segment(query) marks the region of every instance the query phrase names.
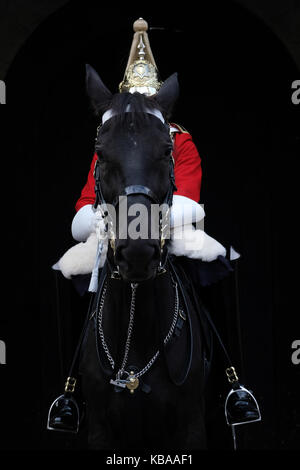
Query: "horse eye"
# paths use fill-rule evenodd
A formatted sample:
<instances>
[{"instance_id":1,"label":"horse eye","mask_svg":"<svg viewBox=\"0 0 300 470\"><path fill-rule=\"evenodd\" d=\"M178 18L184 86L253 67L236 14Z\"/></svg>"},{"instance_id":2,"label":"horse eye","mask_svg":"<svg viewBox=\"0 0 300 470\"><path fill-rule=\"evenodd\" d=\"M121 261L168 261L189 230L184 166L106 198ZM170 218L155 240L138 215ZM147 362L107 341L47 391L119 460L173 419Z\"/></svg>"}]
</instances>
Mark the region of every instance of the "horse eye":
<instances>
[{"instance_id":1,"label":"horse eye","mask_svg":"<svg viewBox=\"0 0 300 470\"><path fill-rule=\"evenodd\" d=\"M99 162L102 163L107 162L107 158L104 151L103 147L99 146L99 147L96 146L95 150L97 154Z\"/></svg>"},{"instance_id":2,"label":"horse eye","mask_svg":"<svg viewBox=\"0 0 300 470\"><path fill-rule=\"evenodd\" d=\"M95 146L95 151L97 154L100 159L101 153L101 147L98 145Z\"/></svg>"},{"instance_id":3,"label":"horse eye","mask_svg":"<svg viewBox=\"0 0 300 470\"><path fill-rule=\"evenodd\" d=\"M107 160L102 156L104 155L98 155L98 160L101 166L102 165L107 164Z\"/></svg>"}]
</instances>

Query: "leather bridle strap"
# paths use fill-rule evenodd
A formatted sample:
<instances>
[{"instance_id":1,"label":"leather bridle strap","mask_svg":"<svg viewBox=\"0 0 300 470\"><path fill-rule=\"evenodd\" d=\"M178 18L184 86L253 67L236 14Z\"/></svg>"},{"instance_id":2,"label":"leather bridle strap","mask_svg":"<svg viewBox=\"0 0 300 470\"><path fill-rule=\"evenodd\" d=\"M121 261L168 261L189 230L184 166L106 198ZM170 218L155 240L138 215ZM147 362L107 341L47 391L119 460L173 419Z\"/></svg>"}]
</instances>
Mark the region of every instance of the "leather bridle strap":
<instances>
[{"instance_id":1,"label":"leather bridle strap","mask_svg":"<svg viewBox=\"0 0 300 470\"><path fill-rule=\"evenodd\" d=\"M164 267L167 260L167 249L164 250L165 245L164 228L168 226L167 220L172 203L173 194L177 189L175 184L174 167L174 159L171 152L169 163L169 186L165 197L162 203L162 205L166 204L169 208L166 212L166 214L160 216L160 230L159 234L160 246L160 261L159 272L162 273L165 271ZM107 208L107 204L104 198L101 185L100 164L97 158L94 169L95 187L95 194L96 196L94 206L95 210L100 203L104 210L103 217L107 217L108 226L110 227L110 232L112 236L110 239L110 244L115 255L115 235L112 221ZM121 194L115 197L112 202L112 206L116 207L120 200L120 197L124 196L143 195L149 198L153 204L160 204L159 199L153 191L146 186L137 184L139 185L132 185L125 187ZM172 133L170 126L163 121L164 125L168 128L171 141L173 143ZM101 126L99 126L97 130L97 140L99 132ZM162 119L154 113L151 113L160 119Z\"/></svg>"},{"instance_id":2,"label":"leather bridle strap","mask_svg":"<svg viewBox=\"0 0 300 470\"><path fill-rule=\"evenodd\" d=\"M113 200L111 204L116 207L119 202L119 196L128 196L141 194L146 196L152 200L155 204L160 204L159 198L155 194L151 189L146 186L142 185L132 185L125 187L123 191L117 196ZM100 167L99 160L97 160L95 164L94 172L95 184L95 193L96 197L94 206L95 210L99 204L107 205L107 204L104 198L101 186ZM170 157L169 170L170 184L165 198L163 202L171 206L173 193L177 189L175 185L174 166L174 161L172 156Z\"/></svg>"},{"instance_id":3,"label":"leather bridle strap","mask_svg":"<svg viewBox=\"0 0 300 470\"><path fill-rule=\"evenodd\" d=\"M188 337L188 353L186 359L185 365L180 379L174 377L171 373L167 363L166 352L164 347L163 352L169 376L172 382L178 386L183 384L186 380L189 374L191 368L193 356L194 347L193 330L192 320L190 312L189 301L188 303L187 297L181 278L174 265L171 259L172 258L168 258L168 262L170 269L170 271L173 275L177 283L179 290L183 306L186 316L186 323L188 326L187 339Z\"/></svg>"},{"instance_id":4,"label":"leather bridle strap","mask_svg":"<svg viewBox=\"0 0 300 470\"><path fill-rule=\"evenodd\" d=\"M143 195L149 198L154 203L159 205L160 203L159 199L151 189L143 185L132 185L125 187L121 194L115 197L111 204L116 207L120 201L120 197L125 196ZM94 172L95 184L95 191L96 197L94 205L96 209L100 203L104 209L104 216L109 218L109 212L107 209L107 204L104 198L101 185L100 168L99 160L97 160L95 166ZM175 185L174 168L174 160L172 155L170 155L169 166L169 173L170 183L165 197L162 204L165 204L170 208L172 204L173 192L177 189ZM160 240L161 250L163 249L164 241L163 242L162 232L163 226L167 221L161 219L160 224ZM111 239L110 244L115 252L115 244ZM112 234L113 232L113 228L112 223L109 219L109 223Z\"/></svg>"},{"instance_id":5,"label":"leather bridle strap","mask_svg":"<svg viewBox=\"0 0 300 470\"><path fill-rule=\"evenodd\" d=\"M132 185L125 187L125 188L122 193L113 200L112 204L115 208L119 201L119 197L126 196L138 195L142 195L146 196L155 203L159 205L159 201L155 194L154 194L152 190L145 186L141 185Z\"/></svg>"}]
</instances>

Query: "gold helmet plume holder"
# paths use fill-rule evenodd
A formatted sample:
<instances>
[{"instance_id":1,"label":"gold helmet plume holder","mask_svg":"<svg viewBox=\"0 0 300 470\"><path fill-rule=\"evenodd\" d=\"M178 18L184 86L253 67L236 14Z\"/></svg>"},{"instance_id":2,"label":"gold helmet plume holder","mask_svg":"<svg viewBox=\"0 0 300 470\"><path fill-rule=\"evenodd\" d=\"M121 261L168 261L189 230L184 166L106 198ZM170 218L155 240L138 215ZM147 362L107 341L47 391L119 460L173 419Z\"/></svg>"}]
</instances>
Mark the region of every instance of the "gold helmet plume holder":
<instances>
[{"instance_id":1,"label":"gold helmet plume holder","mask_svg":"<svg viewBox=\"0 0 300 470\"><path fill-rule=\"evenodd\" d=\"M151 49L147 32L148 28L148 23L142 18L140 18L133 23L134 34L130 51L129 57L123 79L119 86L119 93L128 92L133 93L138 92L150 96L156 94L162 85L162 83L159 79L159 74Z\"/></svg>"}]
</instances>

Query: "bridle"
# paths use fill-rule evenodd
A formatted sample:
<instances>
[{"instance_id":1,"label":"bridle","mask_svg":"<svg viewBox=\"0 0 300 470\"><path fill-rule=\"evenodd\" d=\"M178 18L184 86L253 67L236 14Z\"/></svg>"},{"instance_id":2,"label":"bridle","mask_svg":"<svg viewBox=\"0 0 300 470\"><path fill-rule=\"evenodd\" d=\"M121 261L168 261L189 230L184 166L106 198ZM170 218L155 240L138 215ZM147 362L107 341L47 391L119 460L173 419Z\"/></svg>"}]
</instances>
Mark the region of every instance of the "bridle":
<instances>
[{"instance_id":1,"label":"bridle","mask_svg":"<svg viewBox=\"0 0 300 470\"><path fill-rule=\"evenodd\" d=\"M116 196L110 204L116 209L122 196L129 197L127 196L143 195L150 199L151 203L162 205L168 209L164 212L160 212L159 217L159 234L160 256L160 260L157 274L161 274L165 272L165 266L167 258L166 236L169 225L170 209L172 205L173 193L176 189L174 171L174 159L171 150L169 162L169 185L164 200L161 202L155 193L151 189L144 185L138 184L125 187L121 193ZM109 242L113 252L115 261L116 247L116 236L115 229L112 218L107 208L107 203L103 195L101 180L100 162L98 158L94 167L95 188L95 193L96 197L94 205L95 210L99 207L102 212L102 216L107 228L106 229L108 234ZM121 279L118 265L111 266L112 276L115 279ZM173 138L170 125L163 122L168 130L173 150ZM103 123L97 129L97 133L96 142L98 142L99 133ZM157 117L157 113L149 112Z\"/></svg>"}]
</instances>

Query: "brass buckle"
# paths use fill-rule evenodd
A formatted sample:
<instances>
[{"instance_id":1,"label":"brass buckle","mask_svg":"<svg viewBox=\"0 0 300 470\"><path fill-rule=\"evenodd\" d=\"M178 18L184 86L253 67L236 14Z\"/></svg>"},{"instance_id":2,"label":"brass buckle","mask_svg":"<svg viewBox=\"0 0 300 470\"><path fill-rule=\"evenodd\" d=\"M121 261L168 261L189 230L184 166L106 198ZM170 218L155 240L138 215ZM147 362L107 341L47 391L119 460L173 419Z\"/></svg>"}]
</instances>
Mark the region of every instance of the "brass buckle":
<instances>
[{"instance_id":1,"label":"brass buckle","mask_svg":"<svg viewBox=\"0 0 300 470\"><path fill-rule=\"evenodd\" d=\"M227 377L228 381L231 383L237 382L238 381L238 377L234 367L232 366L225 370Z\"/></svg>"},{"instance_id":2,"label":"brass buckle","mask_svg":"<svg viewBox=\"0 0 300 470\"><path fill-rule=\"evenodd\" d=\"M68 377L66 382L65 385L65 392L74 393L77 379L73 377Z\"/></svg>"},{"instance_id":3,"label":"brass buckle","mask_svg":"<svg viewBox=\"0 0 300 470\"><path fill-rule=\"evenodd\" d=\"M113 237L112 236L109 240L110 245L113 251L114 255L116 254L116 249L115 238Z\"/></svg>"}]
</instances>

